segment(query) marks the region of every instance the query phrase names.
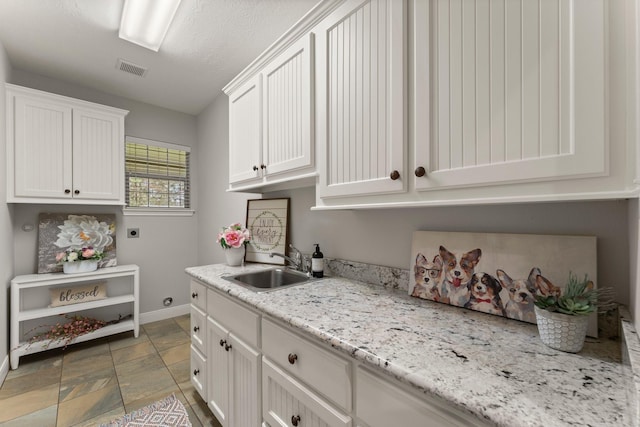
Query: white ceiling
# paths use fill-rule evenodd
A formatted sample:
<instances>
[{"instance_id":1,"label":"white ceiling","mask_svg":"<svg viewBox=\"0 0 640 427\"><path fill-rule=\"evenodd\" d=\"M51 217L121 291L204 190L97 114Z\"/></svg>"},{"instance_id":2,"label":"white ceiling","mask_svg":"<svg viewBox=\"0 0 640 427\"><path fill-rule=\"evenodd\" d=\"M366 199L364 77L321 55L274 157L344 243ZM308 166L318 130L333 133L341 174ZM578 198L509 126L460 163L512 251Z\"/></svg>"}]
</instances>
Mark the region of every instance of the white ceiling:
<instances>
[{"instance_id":1,"label":"white ceiling","mask_svg":"<svg viewBox=\"0 0 640 427\"><path fill-rule=\"evenodd\" d=\"M177 12L163 44L157 53L127 42L118 38L118 28L124 0L0 0L0 40L6 51L12 67L151 104L191 114L198 114L216 97L227 83L316 4L318 0L183 0ZM116 69L118 57L149 69L145 77L138 77Z\"/></svg>"}]
</instances>

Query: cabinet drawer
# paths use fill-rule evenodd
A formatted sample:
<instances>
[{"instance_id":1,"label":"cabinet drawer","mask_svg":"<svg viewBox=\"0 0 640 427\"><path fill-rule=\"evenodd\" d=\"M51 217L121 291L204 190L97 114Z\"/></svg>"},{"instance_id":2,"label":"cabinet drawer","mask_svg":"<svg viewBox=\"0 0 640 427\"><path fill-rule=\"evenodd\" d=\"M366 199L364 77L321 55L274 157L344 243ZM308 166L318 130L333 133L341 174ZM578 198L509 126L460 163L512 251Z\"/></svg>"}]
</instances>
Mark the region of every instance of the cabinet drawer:
<instances>
[{"instance_id":1,"label":"cabinet drawer","mask_svg":"<svg viewBox=\"0 0 640 427\"><path fill-rule=\"evenodd\" d=\"M197 281L191 280L190 285L190 291L191 303L203 311L207 309L207 287Z\"/></svg>"},{"instance_id":2,"label":"cabinet drawer","mask_svg":"<svg viewBox=\"0 0 640 427\"><path fill-rule=\"evenodd\" d=\"M440 399L423 394L416 396L401 389L390 382L359 367L356 371L356 416L370 427L387 427L393 425L431 427L464 427L473 426L477 427L486 426L482 421L470 415L463 413L453 405L447 403Z\"/></svg>"},{"instance_id":3,"label":"cabinet drawer","mask_svg":"<svg viewBox=\"0 0 640 427\"><path fill-rule=\"evenodd\" d=\"M191 383L205 401L207 401L206 378L206 359L196 347L192 345L191 347L190 372Z\"/></svg>"},{"instance_id":4,"label":"cabinet drawer","mask_svg":"<svg viewBox=\"0 0 640 427\"><path fill-rule=\"evenodd\" d=\"M320 392L346 410L351 411L351 399L350 362L338 357L264 318L262 333L263 353L287 371Z\"/></svg>"},{"instance_id":5,"label":"cabinet drawer","mask_svg":"<svg viewBox=\"0 0 640 427\"><path fill-rule=\"evenodd\" d=\"M306 387L267 359L263 358L262 368L263 418L271 427L282 426L292 426L295 419L297 426L338 427L352 426L351 418L316 395Z\"/></svg>"},{"instance_id":6,"label":"cabinet drawer","mask_svg":"<svg viewBox=\"0 0 640 427\"><path fill-rule=\"evenodd\" d=\"M192 305L191 308L191 314L190 318L191 322L191 341L192 345L196 347L202 354L206 354L206 314L202 311L196 307Z\"/></svg>"},{"instance_id":7,"label":"cabinet drawer","mask_svg":"<svg viewBox=\"0 0 640 427\"><path fill-rule=\"evenodd\" d=\"M213 290L209 289L207 296L207 314L212 318L231 331L246 343L255 348L259 348L260 324L260 316L256 313L235 302Z\"/></svg>"}]
</instances>

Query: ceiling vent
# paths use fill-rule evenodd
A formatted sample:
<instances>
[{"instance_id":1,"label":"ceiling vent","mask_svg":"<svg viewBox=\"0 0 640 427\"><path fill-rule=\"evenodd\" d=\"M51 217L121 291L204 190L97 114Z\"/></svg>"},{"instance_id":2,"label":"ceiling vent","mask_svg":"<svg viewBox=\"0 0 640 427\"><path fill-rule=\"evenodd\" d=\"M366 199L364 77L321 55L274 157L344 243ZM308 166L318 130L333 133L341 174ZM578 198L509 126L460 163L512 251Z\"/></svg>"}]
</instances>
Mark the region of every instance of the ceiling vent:
<instances>
[{"instance_id":1,"label":"ceiling vent","mask_svg":"<svg viewBox=\"0 0 640 427\"><path fill-rule=\"evenodd\" d=\"M125 60L119 58L115 67L121 71L135 75L140 77L144 77L147 72L147 68L137 65Z\"/></svg>"}]
</instances>

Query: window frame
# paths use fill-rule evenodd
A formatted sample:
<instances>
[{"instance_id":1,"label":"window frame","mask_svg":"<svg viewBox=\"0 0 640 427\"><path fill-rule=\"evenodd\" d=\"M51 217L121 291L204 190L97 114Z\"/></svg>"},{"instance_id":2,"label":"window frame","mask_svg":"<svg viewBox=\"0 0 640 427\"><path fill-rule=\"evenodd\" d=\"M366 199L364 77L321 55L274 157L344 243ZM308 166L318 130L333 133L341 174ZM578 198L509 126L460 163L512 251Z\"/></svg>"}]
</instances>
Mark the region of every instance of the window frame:
<instances>
[{"instance_id":1,"label":"window frame","mask_svg":"<svg viewBox=\"0 0 640 427\"><path fill-rule=\"evenodd\" d=\"M125 136L124 142L125 146L125 156L123 168L125 191L125 204L122 210L124 215L135 216L192 216L195 212L193 208L193 197L191 179L192 166L191 157L191 147L185 145L181 145L155 140L131 136ZM149 146L176 150L183 151L189 154L189 160L187 166L187 174L186 185L187 191L185 195L189 202L189 207L131 207L127 206L129 190L128 192L129 181L126 170L126 144L130 142L137 144L141 144Z\"/></svg>"}]
</instances>

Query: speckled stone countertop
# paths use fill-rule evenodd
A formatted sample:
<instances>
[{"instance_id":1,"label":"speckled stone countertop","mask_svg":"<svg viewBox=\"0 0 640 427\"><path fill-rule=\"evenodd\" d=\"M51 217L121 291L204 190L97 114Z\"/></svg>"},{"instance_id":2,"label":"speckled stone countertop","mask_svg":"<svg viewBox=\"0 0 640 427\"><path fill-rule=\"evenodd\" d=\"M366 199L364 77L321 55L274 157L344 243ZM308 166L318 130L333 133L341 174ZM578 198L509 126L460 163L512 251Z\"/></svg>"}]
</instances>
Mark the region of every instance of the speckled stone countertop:
<instances>
[{"instance_id":1,"label":"speckled stone countertop","mask_svg":"<svg viewBox=\"0 0 640 427\"><path fill-rule=\"evenodd\" d=\"M265 293L257 293L225 280L221 276L269 267L252 263L243 268L214 265L186 268L189 275L267 314L283 321L307 335L311 339L329 346L373 368L392 376L422 392L436 395L491 424L507 427L530 426L635 426L637 421L630 416L629 390L633 380L621 360L620 342L616 341L588 339L580 354L563 353L547 347L539 340L537 326L409 297L406 292L337 277Z\"/></svg>"}]
</instances>

